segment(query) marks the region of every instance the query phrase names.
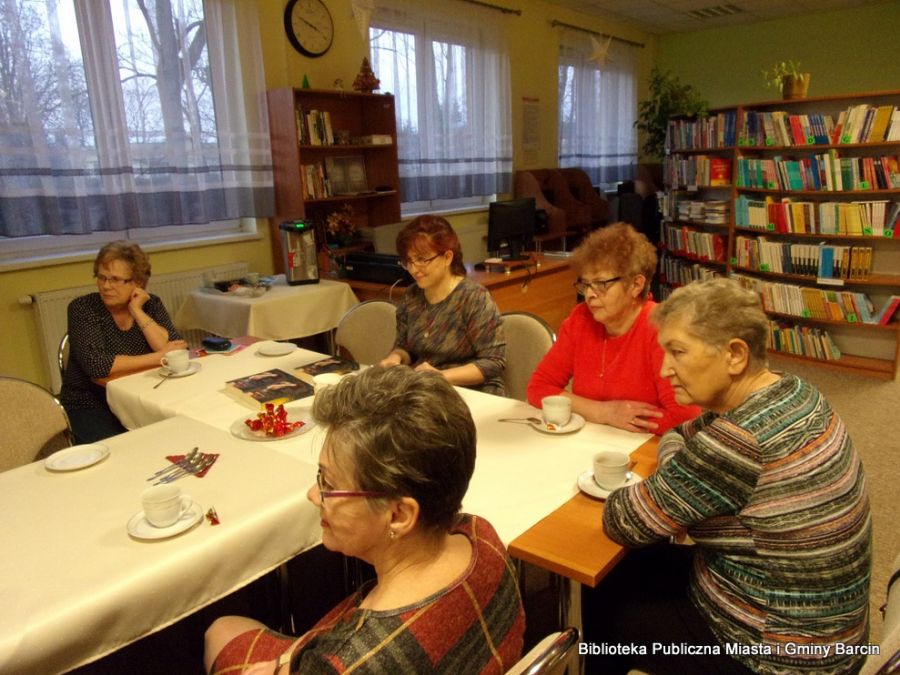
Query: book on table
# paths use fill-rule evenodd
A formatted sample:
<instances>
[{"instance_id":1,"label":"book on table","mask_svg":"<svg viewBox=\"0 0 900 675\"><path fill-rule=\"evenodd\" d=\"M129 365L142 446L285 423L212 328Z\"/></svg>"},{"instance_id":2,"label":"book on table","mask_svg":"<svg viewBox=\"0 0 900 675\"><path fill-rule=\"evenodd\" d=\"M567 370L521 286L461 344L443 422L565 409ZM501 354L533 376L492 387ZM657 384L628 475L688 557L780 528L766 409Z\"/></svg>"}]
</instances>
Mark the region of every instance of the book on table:
<instances>
[{"instance_id":1,"label":"book on table","mask_svg":"<svg viewBox=\"0 0 900 675\"><path fill-rule=\"evenodd\" d=\"M311 363L296 367L295 370L298 371L298 376L305 381L312 382L315 376L326 373L334 373L342 375L359 370L359 364L354 361L338 356L330 356Z\"/></svg>"},{"instance_id":2,"label":"book on table","mask_svg":"<svg viewBox=\"0 0 900 675\"><path fill-rule=\"evenodd\" d=\"M254 409L258 409L269 403L276 405L313 395L314 391L312 385L280 369L271 369L262 372L228 381L225 387L225 393L242 403Z\"/></svg>"}]
</instances>

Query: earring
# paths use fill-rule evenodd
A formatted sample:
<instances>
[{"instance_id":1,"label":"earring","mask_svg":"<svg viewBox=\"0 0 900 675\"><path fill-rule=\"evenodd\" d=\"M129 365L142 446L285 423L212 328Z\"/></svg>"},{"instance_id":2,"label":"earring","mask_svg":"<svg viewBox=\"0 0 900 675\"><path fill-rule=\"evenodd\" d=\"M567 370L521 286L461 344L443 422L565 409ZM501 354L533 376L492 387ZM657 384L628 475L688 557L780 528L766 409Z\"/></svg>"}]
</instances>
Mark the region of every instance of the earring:
<instances>
[{"instance_id":1,"label":"earring","mask_svg":"<svg viewBox=\"0 0 900 675\"><path fill-rule=\"evenodd\" d=\"M397 535L395 530L391 529L389 531L389 537L392 541L395 540Z\"/></svg>"}]
</instances>

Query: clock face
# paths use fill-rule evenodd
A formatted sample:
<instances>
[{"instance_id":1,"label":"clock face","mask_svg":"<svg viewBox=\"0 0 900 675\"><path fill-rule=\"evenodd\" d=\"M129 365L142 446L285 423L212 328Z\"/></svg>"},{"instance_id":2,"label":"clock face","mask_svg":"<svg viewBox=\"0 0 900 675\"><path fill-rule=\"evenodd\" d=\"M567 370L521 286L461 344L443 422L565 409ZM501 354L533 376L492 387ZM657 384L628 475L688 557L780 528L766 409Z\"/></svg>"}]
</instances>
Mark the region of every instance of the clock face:
<instances>
[{"instance_id":1,"label":"clock face","mask_svg":"<svg viewBox=\"0 0 900 675\"><path fill-rule=\"evenodd\" d=\"M317 57L323 55L331 46L333 40L334 28L332 17L326 5L320 0L289 0L285 10L284 20L286 33L291 44L301 53L310 57Z\"/></svg>"}]
</instances>

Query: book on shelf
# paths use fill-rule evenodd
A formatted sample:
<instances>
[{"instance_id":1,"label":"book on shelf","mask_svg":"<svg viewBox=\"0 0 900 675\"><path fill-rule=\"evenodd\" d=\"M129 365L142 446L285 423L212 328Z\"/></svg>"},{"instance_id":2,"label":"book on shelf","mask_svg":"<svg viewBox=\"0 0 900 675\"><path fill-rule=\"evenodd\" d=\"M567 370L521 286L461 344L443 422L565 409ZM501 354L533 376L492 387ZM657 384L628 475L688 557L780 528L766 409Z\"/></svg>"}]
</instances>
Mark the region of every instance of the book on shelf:
<instances>
[{"instance_id":1,"label":"book on shelf","mask_svg":"<svg viewBox=\"0 0 900 675\"><path fill-rule=\"evenodd\" d=\"M277 405L312 395L314 391L312 385L280 369L272 369L228 381L225 386L225 393L236 400L254 409L258 409L268 403Z\"/></svg>"},{"instance_id":2,"label":"book on shelf","mask_svg":"<svg viewBox=\"0 0 900 675\"><path fill-rule=\"evenodd\" d=\"M887 325L898 311L900 308L900 295L892 295L887 300L880 310L873 319L873 323L877 323L881 325Z\"/></svg>"}]
</instances>

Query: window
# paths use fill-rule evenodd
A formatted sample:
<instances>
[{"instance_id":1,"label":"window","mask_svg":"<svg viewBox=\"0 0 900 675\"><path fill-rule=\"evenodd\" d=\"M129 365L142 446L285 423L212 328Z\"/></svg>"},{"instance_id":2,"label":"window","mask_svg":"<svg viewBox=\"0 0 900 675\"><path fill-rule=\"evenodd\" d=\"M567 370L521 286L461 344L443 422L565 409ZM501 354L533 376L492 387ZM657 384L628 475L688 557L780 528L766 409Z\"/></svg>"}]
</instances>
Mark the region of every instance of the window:
<instances>
[{"instance_id":1,"label":"window","mask_svg":"<svg viewBox=\"0 0 900 675\"><path fill-rule=\"evenodd\" d=\"M564 30L560 46L559 79L559 167L579 167L586 171L594 184L607 187L619 181L631 179L637 162L637 136L633 125L636 118L636 80L633 47L621 44L614 40L610 42L607 61L602 68L590 58L597 40L582 32Z\"/></svg>"},{"instance_id":2,"label":"window","mask_svg":"<svg viewBox=\"0 0 900 675\"><path fill-rule=\"evenodd\" d=\"M232 0L93 0L4 0L0 6L0 259L48 247L94 247L97 240L125 237L159 239L197 238L199 231L240 231L242 218L269 215L274 209L266 112L260 105L264 85L255 14Z\"/></svg>"},{"instance_id":3,"label":"window","mask_svg":"<svg viewBox=\"0 0 900 675\"><path fill-rule=\"evenodd\" d=\"M392 0L387 7L379 7L371 22L370 43L372 67L381 81L381 90L395 94L398 135L399 168L404 212L479 205L495 194L512 190L512 159L509 61L501 37L505 29L501 19L492 12L467 6L464 18L444 6L432 7Z\"/></svg>"}]
</instances>

